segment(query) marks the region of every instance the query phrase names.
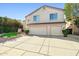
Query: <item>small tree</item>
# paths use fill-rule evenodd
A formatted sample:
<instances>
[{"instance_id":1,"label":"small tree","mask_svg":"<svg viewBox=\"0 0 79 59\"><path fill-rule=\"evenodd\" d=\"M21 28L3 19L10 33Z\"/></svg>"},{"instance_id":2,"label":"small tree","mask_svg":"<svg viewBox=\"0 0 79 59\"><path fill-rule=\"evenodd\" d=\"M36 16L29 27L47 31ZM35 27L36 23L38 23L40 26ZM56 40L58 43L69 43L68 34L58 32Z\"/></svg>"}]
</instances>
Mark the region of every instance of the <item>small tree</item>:
<instances>
[{"instance_id":1,"label":"small tree","mask_svg":"<svg viewBox=\"0 0 79 59\"><path fill-rule=\"evenodd\" d=\"M72 19L72 13L73 9L72 11L73 8L72 3L65 3L64 10L65 10L64 13L66 17L67 21L71 21Z\"/></svg>"}]
</instances>

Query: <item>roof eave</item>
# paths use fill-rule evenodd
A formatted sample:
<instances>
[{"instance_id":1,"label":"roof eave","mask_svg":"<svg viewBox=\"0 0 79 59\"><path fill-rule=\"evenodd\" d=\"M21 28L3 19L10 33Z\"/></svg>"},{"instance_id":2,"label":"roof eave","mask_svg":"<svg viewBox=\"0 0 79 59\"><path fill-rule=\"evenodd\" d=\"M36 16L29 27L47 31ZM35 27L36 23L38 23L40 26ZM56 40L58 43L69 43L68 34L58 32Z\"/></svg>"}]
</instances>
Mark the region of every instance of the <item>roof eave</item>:
<instances>
[{"instance_id":1,"label":"roof eave","mask_svg":"<svg viewBox=\"0 0 79 59\"><path fill-rule=\"evenodd\" d=\"M64 11L64 9L54 7L45 5L37 9L29 14L25 16L25 18L39 10L41 8L45 6L48 7L53 8Z\"/></svg>"}]
</instances>

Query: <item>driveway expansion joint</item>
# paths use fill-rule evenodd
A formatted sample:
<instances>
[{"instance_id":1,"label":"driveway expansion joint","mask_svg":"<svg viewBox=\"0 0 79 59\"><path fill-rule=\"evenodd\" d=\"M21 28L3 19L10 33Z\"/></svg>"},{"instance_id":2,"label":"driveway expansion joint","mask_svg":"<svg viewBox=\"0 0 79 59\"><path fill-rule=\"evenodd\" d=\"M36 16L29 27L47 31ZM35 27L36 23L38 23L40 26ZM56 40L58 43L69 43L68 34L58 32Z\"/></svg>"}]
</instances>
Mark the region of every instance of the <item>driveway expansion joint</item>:
<instances>
[{"instance_id":1,"label":"driveway expansion joint","mask_svg":"<svg viewBox=\"0 0 79 59\"><path fill-rule=\"evenodd\" d=\"M79 54L79 50L78 50L75 56L77 56Z\"/></svg>"},{"instance_id":2,"label":"driveway expansion joint","mask_svg":"<svg viewBox=\"0 0 79 59\"><path fill-rule=\"evenodd\" d=\"M38 52L40 53L41 50L44 44L45 40L45 38L41 46L41 47Z\"/></svg>"}]
</instances>

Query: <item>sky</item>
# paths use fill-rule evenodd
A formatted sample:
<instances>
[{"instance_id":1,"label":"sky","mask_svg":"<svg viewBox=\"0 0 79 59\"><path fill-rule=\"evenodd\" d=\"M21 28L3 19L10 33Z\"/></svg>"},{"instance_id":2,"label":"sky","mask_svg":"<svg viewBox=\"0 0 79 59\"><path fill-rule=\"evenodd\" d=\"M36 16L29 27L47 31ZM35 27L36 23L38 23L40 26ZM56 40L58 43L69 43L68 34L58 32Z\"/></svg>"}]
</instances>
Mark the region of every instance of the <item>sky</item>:
<instances>
[{"instance_id":1,"label":"sky","mask_svg":"<svg viewBox=\"0 0 79 59\"><path fill-rule=\"evenodd\" d=\"M64 3L0 3L0 16L5 17L6 16L10 18L21 20L24 20L26 15L27 15L38 8L44 5L52 6L55 7L64 9Z\"/></svg>"}]
</instances>

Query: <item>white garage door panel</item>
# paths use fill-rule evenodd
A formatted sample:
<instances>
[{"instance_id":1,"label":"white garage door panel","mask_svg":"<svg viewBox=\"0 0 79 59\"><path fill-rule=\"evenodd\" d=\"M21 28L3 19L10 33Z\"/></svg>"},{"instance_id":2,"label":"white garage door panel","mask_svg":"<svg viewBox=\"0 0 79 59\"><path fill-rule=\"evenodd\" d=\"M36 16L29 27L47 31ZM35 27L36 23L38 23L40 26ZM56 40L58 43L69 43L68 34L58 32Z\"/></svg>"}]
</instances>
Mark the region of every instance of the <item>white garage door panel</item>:
<instances>
[{"instance_id":1,"label":"white garage door panel","mask_svg":"<svg viewBox=\"0 0 79 59\"><path fill-rule=\"evenodd\" d=\"M43 28L30 28L30 34L41 35L46 35L46 31L45 27Z\"/></svg>"},{"instance_id":2,"label":"white garage door panel","mask_svg":"<svg viewBox=\"0 0 79 59\"><path fill-rule=\"evenodd\" d=\"M45 25L33 25L29 27L30 33L30 34L39 35L62 35L62 25L64 24L47 24Z\"/></svg>"},{"instance_id":3,"label":"white garage door panel","mask_svg":"<svg viewBox=\"0 0 79 59\"><path fill-rule=\"evenodd\" d=\"M62 27L59 27L55 26L53 27L52 27L51 31L51 35L62 35Z\"/></svg>"}]
</instances>

